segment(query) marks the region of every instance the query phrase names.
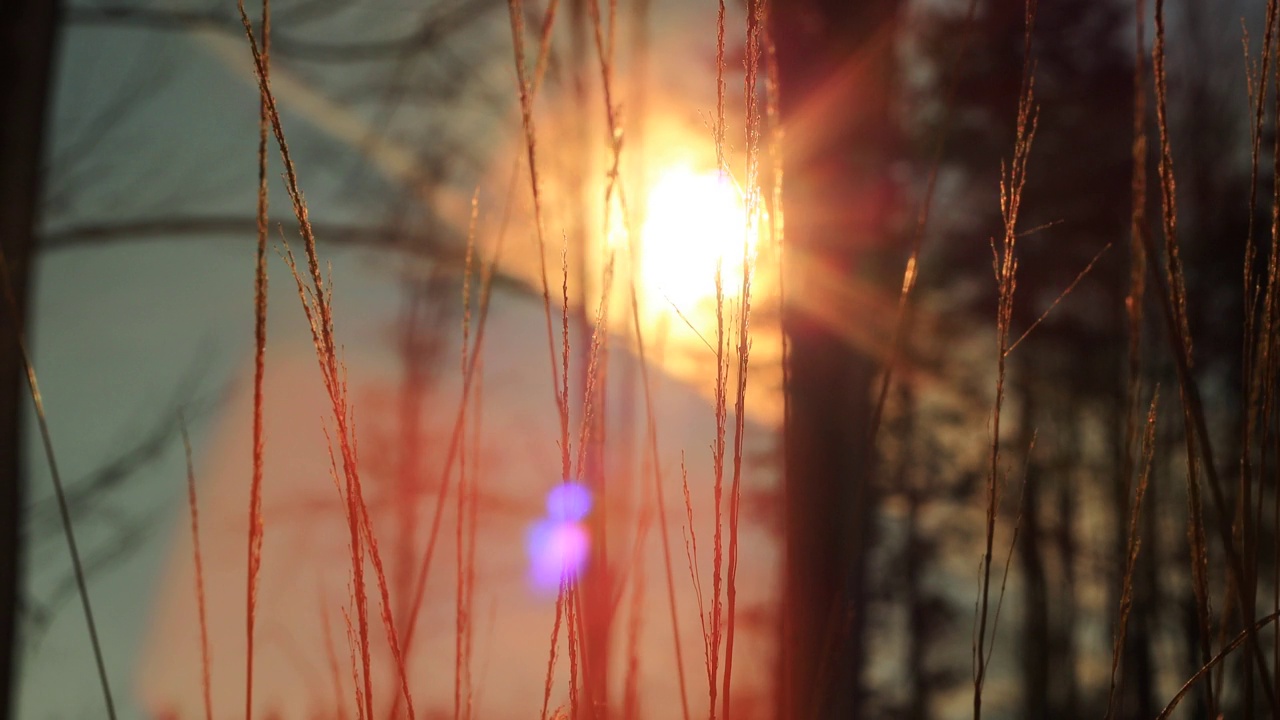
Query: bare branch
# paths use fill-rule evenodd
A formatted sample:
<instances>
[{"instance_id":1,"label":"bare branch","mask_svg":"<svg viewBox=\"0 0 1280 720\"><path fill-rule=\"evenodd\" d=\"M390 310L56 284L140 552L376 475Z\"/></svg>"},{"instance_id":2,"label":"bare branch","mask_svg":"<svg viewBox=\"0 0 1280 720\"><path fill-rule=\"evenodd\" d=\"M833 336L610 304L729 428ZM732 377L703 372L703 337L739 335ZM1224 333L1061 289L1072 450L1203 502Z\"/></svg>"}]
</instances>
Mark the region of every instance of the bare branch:
<instances>
[{"instance_id":1,"label":"bare branch","mask_svg":"<svg viewBox=\"0 0 1280 720\"><path fill-rule=\"evenodd\" d=\"M350 42L328 42L302 39L275 31L272 37L272 53L315 63L375 62L386 60L407 52L420 55L437 49L441 42L480 19L498 5L494 0L458 0L453 3L431 9L413 31L402 36ZM235 35L243 31L239 19L233 14L213 8L206 10L177 10L127 3L110 5L72 6L65 10L66 22L73 25L94 26L122 26L160 31L179 32L213 29ZM342 4L334 4L334 12L342 8Z\"/></svg>"}]
</instances>

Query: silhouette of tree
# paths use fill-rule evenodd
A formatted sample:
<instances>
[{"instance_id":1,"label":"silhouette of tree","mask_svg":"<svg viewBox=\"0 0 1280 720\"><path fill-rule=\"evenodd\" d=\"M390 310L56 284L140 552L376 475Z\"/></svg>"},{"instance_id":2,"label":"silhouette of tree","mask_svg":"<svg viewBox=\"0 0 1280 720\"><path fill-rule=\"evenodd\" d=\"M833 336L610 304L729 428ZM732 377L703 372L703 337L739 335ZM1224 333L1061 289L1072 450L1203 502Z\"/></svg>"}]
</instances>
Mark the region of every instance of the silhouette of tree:
<instances>
[{"instance_id":1,"label":"silhouette of tree","mask_svg":"<svg viewBox=\"0 0 1280 720\"><path fill-rule=\"evenodd\" d=\"M772 15L781 90L781 119L787 129L784 199L787 209L787 304L782 315L789 346L786 388L788 415L784 436L786 564L784 598L783 715L787 717L861 717L866 703L862 680L868 650L866 639L871 586L869 571L876 503L875 464L870 444L871 386L878 360L865 349L851 346L843 332L806 309L825 301L810 296L823 284L813 273L826 273L835 284L875 287L872 258L891 243L895 192L887 172L900 147L893 111L896 77L895 48L901 4L895 0L849 3L838 0L808 0L776 4Z\"/></svg>"},{"instance_id":2,"label":"silhouette of tree","mask_svg":"<svg viewBox=\"0 0 1280 720\"><path fill-rule=\"evenodd\" d=\"M54 53L59 4L50 0L15 0L0 7L0 125L0 221L0 245L7 281L5 307L0 314L0 720L8 720L12 711L12 689L16 651L16 622L20 568L20 514L23 503L21 472L23 466L21 421L24 375L16 338L25 315L29 270L39 215L45 123Z\"/></svg>"}]
</instances>

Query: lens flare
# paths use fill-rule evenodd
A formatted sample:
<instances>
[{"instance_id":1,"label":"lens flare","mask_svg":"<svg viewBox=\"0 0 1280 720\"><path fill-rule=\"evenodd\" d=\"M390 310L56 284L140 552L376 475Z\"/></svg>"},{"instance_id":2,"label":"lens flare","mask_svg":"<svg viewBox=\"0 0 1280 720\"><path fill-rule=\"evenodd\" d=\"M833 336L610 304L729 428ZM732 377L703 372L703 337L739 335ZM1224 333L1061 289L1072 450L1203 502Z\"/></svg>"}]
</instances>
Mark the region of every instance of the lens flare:
<instances>
[{"instance_id":1,"label":"lens flare","mask_svg":"<svg viewBox=\"0 0 1280 720\"><path fill-rule=\"evenodd\" d=\"M719 266L725 295L732 298L740 290L744 259L744 241L748 260L754 257L757 234L751 229L742 195L727 176L716 171L700 172L689 166L679 165L666 169L651 189L642 233L643 247L640 275L659 309L672 305L691 318L714 310L716 270Z\"/></svg>"},{"instance_id":2,"label":"lens flare","mask_svg":"<svg viewBox=\"0 0 1280 720\"><path fill-rule=\"evenodd\" d=\"M591 498L590 491L584 486L578 483L570 482L561 484L553 488L548 494L546 505L548 518L554 521L579 521L585 518L591 507Z\"/></svg>"},{"instance_id":3,"label":"lens flare","mask_svg":"<svg viewBox=\"0 0 1280 720\"><path fill-rule=\"evenodd\" d=\"M530 580L536 589L546 591L557 589L563 578L576 576L586 564L590 548L589 533L582 523L591 509L592 500L590 490L578 483L568 482L556 486L548 494L546 502L547 516L533 525L528 532L527 545L530 562Z\"/></svg>"}]
</instances>

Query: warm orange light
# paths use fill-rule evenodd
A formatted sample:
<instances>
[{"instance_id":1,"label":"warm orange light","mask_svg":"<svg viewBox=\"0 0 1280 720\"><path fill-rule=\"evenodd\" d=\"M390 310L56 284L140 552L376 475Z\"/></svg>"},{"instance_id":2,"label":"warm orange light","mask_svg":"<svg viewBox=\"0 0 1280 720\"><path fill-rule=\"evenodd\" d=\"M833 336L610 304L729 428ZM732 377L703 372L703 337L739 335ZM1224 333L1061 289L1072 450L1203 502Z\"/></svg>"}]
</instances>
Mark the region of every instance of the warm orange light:
<instances>
[{"instance_id":1,"label":"warm orange light","mask_svg":"<svg viewBox=\"0 0 1280 720\"><path fill-rule=\"evenodd\" d=\"M687 165L676 165L663 172L650 189L641 236L642 242L639 276L651 316L678 312L701 330L715 320L716 274L719 265L726 306L738 297L742 284L744 260L749 263L754 260L757 233L749 223L743 195L731 179L715 171L700 172Z\"/></svg>"}]
</instances>

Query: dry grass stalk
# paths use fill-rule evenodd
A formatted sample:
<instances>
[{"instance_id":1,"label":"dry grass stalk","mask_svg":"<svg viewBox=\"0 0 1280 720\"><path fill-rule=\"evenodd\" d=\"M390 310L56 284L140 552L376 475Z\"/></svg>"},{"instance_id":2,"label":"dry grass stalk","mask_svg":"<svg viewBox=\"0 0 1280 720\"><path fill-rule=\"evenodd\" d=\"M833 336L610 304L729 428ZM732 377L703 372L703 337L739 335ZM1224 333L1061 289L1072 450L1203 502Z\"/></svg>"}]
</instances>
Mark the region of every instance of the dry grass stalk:
<instances>
[{"instance_id":1,"label":"dry grass stalk","mask_svg":"<svg viewBox=\"0 0 1280 720\"><path fill-rule=\"evenodd\" d=\"M1188 477L1188 533L1191 549L1192 582L1196 600L1201 659L1205 664L1209 661L1211 612L1207 584L1207 555L1198 475L1199 457L1196 451L1197 429L1188 396L1189 373L1182 369L1190 366L1191 350L1183 291L1167 287L1181 281L1181 269L1177 259L1176 224L1177 217L1176 192L1168 130L1165 66L1163 0L1155 0L1156 35L1153 50L1153 76L1156 88L1160 151L1159 178L1163 208L1162 225L1166 239L1166 275L1162 276L1153 269L1170 337L1169 342L1179 370L1186 444ZM1217 716L1217 704L1211 682L1206 689L1206 711L1211 716ZM1147 253L1154 256L1158 254L1148 241ZM1210 461L1207 468L1210 473L1215 471ZM1232 545L1228 530L1227 545ZM1227 550L1234 555L1233 546Z\"/></svg>"},{"instance_id":2,"label":"dry grass stalk","mask_svg":"<svg viewBox=\"0 0 1280 720\"><path fill-rule=\"evenodd\" d=\"M684 527L686 556L700 620L704 652L704 660L709 683L712 681L712 673L711 654L712 648L710 631L708 626L709 616L705 607L700 571L698 567L698 556L695 525L686 467L682 452L681 468L682 484L687 523Z\"/></svg>"},{"instance_id":3,"label":"dry grass stalk","mask_svg":"<svg viewBox=\"0 0 1280 720\"><path fill-rule=\"evenodd\" d=\"M683 717L688 720L689 712L682 651L674 592L674 583L663 486L658 449L658 440L649 380L647 352L639 316L635 269L640 264L624 188L620 182L622 140L623 136L617 109L613 101L612 78L613 35L615 27L616 1L611 0L609 7L609 39L607 45L598 6L593 2L588 5L603 89L607 125L611 140L611 162L604 194L604 232L608 232L611 226L610 215L616 194L630 258L629 293L632 326L634 333L645 401L646 435L658 509L669 611L673 634L674 650ZM613 257L612 251L606 266L603 299L609 296L612 283ZM598 316L597 328L602 327ZM590 410L590 402L584 408Z\"/></svg>"},{"instance_id":4,"label":"dry grass stalk","mask_svg":"<svg viewBox=\"0 0 1280 720\"><path fill-rule=\"evenodd\" d=\"M1023 481L1020 491L1014 524L1002 574L1001 582L997 597L996 609L993 616L991 633L992 643L987 649L984 665L989 666L994 649L994 640L996 636L1006 593L1009 576L1012 565L1013 554L1016 549L1022 523L1027 510L1025 489L1030 475L1031 463L1038 437L1038 431L1033 431L1026 451L1022 476ZM999 494L996 501L999 502ZM1002 492L1002 488L997 491Z\"/></svg>"},{"instance_id":5,"label":"dry grass stalk","mask_svg":"<svg viewBox=\"0 0 1280 720\"><path fill-rule=\"evenodd\" d=\"M405 654L409 655L415 635L419 610L425 597L425 590L442 521L454 464L458 461L460 443L465 415L464 410L470 400L473 384L485 335L495 272L503 253L521 160L517 159L514 164L507 189L503 212L491 260L482 272L478 314L475 323L474 347L462 379L462 390L440 479L441 490L434 510L426 548L414 583L413 598L404 640ZM529 90L531 97L536 97L548 63L551 36L559 0L551 0L544 17L540 48L532 85Z\"/></svg>"},{"instance_id":6,"label":"dry grass stalk","mask_svg":"<svg viewBox=\"0 0 1280 720\"><path fill-rule=\"evenodd\" d=\"M1151 276L1154 281L1178 378L1182 403L1188 467L1188 494L1193 580L1199 604L1202 660L1208 661L1210 627L1207 582L1207 543L1204 539L1204 525L1201 507L1199 472L1204 472L1218 520L1222 547L1227 560L1229 583L1241 589L1249 576L1232 533L1235 526L1229 519L1226 502L1214 459L1204 409L1196 383L1191 374L1193 348L1189 332L1185 294L1180 261L1178 257L1176 185L1168 126L1165 46L1164 1L1157 0L1155 6L1155 41L1153 47L1153 72L1156 89L1156 107L1161 149L1159 167L1165 239L1165 273L1161 274L1151 265ZM1280 715L1280 711L1265 657L1257 640L1251 633L1246 633L1253 660L1262 670L1261 685L1274 714ZM1253 617L1246 607L1253 603L1235 592L1235 604L1244 618ZM1143 243L1148 255L1158 255L1151 233L1143 233ZM1211 696L1207 710L1215 710Z\"/></svg>"},{"instance_id":7,"label":"dry grass stalk","mask_svg":"<svg viewBox=\"0 0 1280 720\"><path fill-rule=\"evenodd\" d=\"M997 368L986 492L985 548L973 650L974 719L980 720L982 708L982 696L989 660L987 627L993 550L999 503L998 495L1000 447L999 436L1005 377L1017 271L1016 246L1018 237L1017 224L1026 177L1027 164L1038 121L1038 112L1034 100L1034 82L1035 64L1031 51L1036 5L1036 0L1027 0L1026 6L1021 91L1019 99L1013 157L1003 170L1000 196L1004 233L999 245L992 240L993 267L998 289L997 324Z\"/></svg>"},{"instance_id":8,"label":"dry grass stalk","mask_svg":"<svg viewBox=\"0 0 1280 720\"><path fill-rule=\"evenodd\" d=\"M685 499L690 524L686 552L699 603L699 618L703 626L711 716L730 717L737 568L737 542L749 341L750 267L744 269L742 293L736 306L730 301L730 326L725 327L725 300L719 269L717 272L717 347L716 408L717 438L712 451L715 465L715 549L711 610L704 609L686 480ZM254 48L256 69L262 87L259 162L260 162L260 224L265 228L265 128L273 126L285 162L287 182L307 251L309 286L293 267L335 414L344 482L338 488L347 507L353 575L352 602L358 619L355 626L344 608L353 649L358 646L363 656L363 688L360 682L354 686L361 717L373 718L372 690L362 569L366 553L373 564L383 601L384 624L400 671L403 699L409 701L404 661L389 614L386 585L376 542L354 463L356 457L353 418L346 399L345 370L337 359L338 348L332 336L330 290L325 286L315 257L315 247L268 85L265 7L262 45ZM1201 609L1203 669L1192 681L1220 666L1221 657L1242 643L1252 644L1259 658L1254 634L1268 619L1246 626L1240 637L1211 659L1208 564L1209 551L1200 496L1199 472L1205 472L1221 520L1225 509L1204 424L1204 414L1188 371L1193 363L1185 286L1176 237L1177 213L1173 169L1165 119L1162 2L1157 0L1157 48L1153 51L1161 137L1160 177L1164 206L1166 285L1160 288L1178 364L1187 438L1188 494L1191 510L1192 572ZM1013 160L1003 173L1001 201L1005 235L998 245L993 241L994 269L999 287L999 309L996 317L1000 346L987 486L986 551L983 563L980 611L975 625L975 718L980 716L983 681L991 659L1001 603L998 601L989 634L987 629L993 542L1000 499L999 434L1006 357L1039 322L1039 319L1017 340L1009 342L1017 264L1014 248L1018 234L1015 231L1036 113L1032 102L1034 63L1030 60L1031 28L1036 0L1028 0L1023 95L1019 104L1018 132ZM1253 595L1257 586L1257 529L1262 526L1261 490L1254 504L1252 441L1260 436L1261 470L1266 469L1276 360L1271 338L1276 322L1280 211L1273 209L1273 247L1265 283L1257 283L1245 289L1254 296L1263 296L1261 316L1255 316L1253 303L1246 303L1246 377L1250 383L1240 490L1241 497L1236 523L1223 529L1231 579L1227 611L1238 605L1244 618L1252 618ZM461 456L457 505L457 636L455 642L455 717L463 717L468 692L470 611L463 606L470 602L474 574L474 474L469 475L465 452L476 436L468 434L465 420L472 377L477 373L474 355L469 359L470 286L465 301L463 357L464 390L435 522L415 594L414 611L404 640L406 654L420 603L455 455ZM1128 307L1130 328L1130 405L1136 403L1140 366L1138 362L1146 256L1151 255L1142 208L1145 200L1142 67L1140 59L1135 70L1134 235ZM259 324L256 371L254 447L255 476L250 510L249 656L247 660L246 714L251 714L254 590L261 546L261 363L265 345L265 230L260 229L256 313ZM521 0L510 0L527 156L540 251L543 250L543 228L532 107L544 65L556 4L551 0L543 27L544 53L540 55L532 83L525 77ZM561 582L542 715L547 717L562 610L568 621L571 717L580 713L577 678L590 676L593 660L583 653L583 597L575 577ZM747 105L748 204L765 204L758 196L759 111L752 108L756 100L754 80L762 43L771 80L775 73L771 42L761 34L767 3L753 0L748 11ZM625 215L625 195L619 182L621 127L610 94L616 2L610 3L607 23L600 17L599 5L590 3L614 152L605 193L606 216L615 192ZM565 480L569 480L571 445L567 419L569 418L569 356L568 280L566 267L561 329L562 360L558 369L555 356L545 252L541 252L543 293L554 391L561 422L561 449ZM580 477L586 464L587 443L594 431L593 415L598 409L593 399L603 376L603 330L608 314L607 289L594 319L576 471ZM1267 37L1258 67L1253 65L1250 74L1251 110L1255 113L1250 207L1254 209L1268 60L1274 44L1275 0L1268 0ZM1137 558L1137 519L1150 462L1149 438L1143 450L1144 468L1132 509L1120 626L1113 652L1113 700L1125 626L1132 600L1132 564ZM727 174L725 155L724 60L724 0L718 4L716 149L719 168ZM737 342L734 466L727 500L724 498L724 456L728 431L728 383L730 378L730 343ZM916 282L919 236L923 235L933 179L918 221L918 238L904 275L893 347L898 347L899 333L909 322L906 318L912 288ZM662 510L662 477L654 462L654 475L666 554L668 592L678 668L682 666L665 515ZM881 380L881 397L872 424L872 442L878 427L895 360L891 359ZM781 238L780 167L775 172L773 237ZM632 277L633 322L644 368L644 347L636 307L635 279ZM653 459L657 458L657 438L648 396L648 378L644 375ZM766 116L776 113L776 84L769 81ZM476 356L482 335L488 285L482 299ZM1065 291L1062 300L1098 260L1097 256ZM637 572L631 603L638 603L642 578ZM1246 281L1253 282L1252 252L1246 257ZM688 715L683 671L679 670L684 711ZM1280 672L1280 633L1276 634L1276 671ZM636 663L633 656L628 671L628 687L631 688ZM638 608L632 607L632 635L639 622ZM723 538L725 502L730 536ZM1126 433L1126 448L1135 435L1132 424ZM468 249L467 283L470 282L471 248ZM1277 494L1275 512L1280 523L1280 494ZM771 154L781 140L776 135L770 145ZM1131 469L1130 448L1126 450L1126 469ZM1142 23L1138 23L1138 44L1142 46ZM252 46L254 38L241 8ZM1273 603L1280 612L1280 589ZM1148 418L1148 435L1154 425L1153 415ZM1269 680L1263 685L1274 697ZM723 677L719 676L719 663L724 663ZM1280 208L1280 185L1275 208ZM1280 586L1280 568L1277 569L1277 585ZM597 702L589 693L586 702ZM1246 682L1253 682L1246 668ZM606 271L611 278L612 261Z\"/></svg>"},{"instance_id":9,"label":"dry grass stalk","mask_svg":"<svg viewBox=\"0 0 1280 720\"><path fill-rule=\"evenodd\" d=\"M344 699L341 672L336 648L330 623L330 614L327 609L323 594L320 594L320 606L319 623L323 632L323 638L327 663L329 671L329 678L334 694L334 708L337 720L347 720L347 715Z\"/></svg>"},{"instance_id":10,"label":"dry grass stalk","mask_svg":"<svg viewBox=\"0 0 1280 720\"><path fill-rule=\"evenodd\" d=\"M640 483L640 510L629 565L623 570L629 574L619 583L618 594L615 604L620 604L628 581L630 585L630 596L626 642L625 646L626 668L623 684L622 720L637 720L640 716L640 650L641 634L644 623L643 609L648 589L648 577L644 556L653 522L654 500L652 488L648 484ZM648 456L641 455L640 478L648 477L652 472Z\"/></svg>"},{"instance_id":11,"label":"dry grass stalk","mask_svg":"<svg viewBox=\"0 0 1280 720\"><path fill-rule=\"evenodd\" d=\"M1206 676L1228 656L1248 640L1266 627L1280 618L1280 613L1271 613L1252 623L1238 634L1192 676L1183 685L1156 718L1156 720L1166 720L1170 717L1187 693L1202 679Z\"/></svg>"},{"instance_id":12,"label":"dry grass stalk","mask_svg":"<svg viewBox=\"0 0 1280 720\"><path fill-rule=\"evenodd\" d=\"M646 576L642 565L637 558L631 577L631 586L626 645L626 671L624 676L623 705L622 716L623 720L638 720L640 705L640 667L639 644L643 623L642 611L646 587ZM643 548L642 540L637 539L637 551ZM647 519L642 521L642 529L647 527ZM638 551L633 557L638 556Z\"/></svg>"},{"instance_id":13,"label":"dry grass stalk","mask_svg":"<svg viewBox=\"0 0 1280 720\"><path fill-rule=\"evenodd\" d=\"M206 720L212 720L213 716L210 670L210 656L203 568L203 559L199 538L199 519L195 476L191 445L184 417L179 412L179 428L183 444L187 475L187 491L189 520L192 539L195 592L197 603L201 656L201 679L202 697Z\"/></svg>"},{"instance_id":14,"label":"dry grass stalk","mask_svg":"<svg viewBox=\"0 0 1280 720\"><path fill-rule=\"evenodd\" d=\"M741 489L745 435L746 401L750 347L751 287L753 271L749 234L758 230L762 201L759 185L760 166L761 115L757 90L763 26L765 20L763 0L749 0L747 11L746 51L744 89L747 161L746 208L747 227L743 228L743 267L739 300L739 325L738 329L733 470L729 514L729 545L726 595L727 602L722 718L731 719L731 695L736 617L737 576Z\"/></svg>"},{"instance_id":15,"label":"dry grass stalk","mask_svg":"<svg viewBox=\"0 0 1280 720\"><path fill-rule=\"evenodd\" d=\"M889 342L889 352L884 366L870 420L867 445L874 450L893 378L902 359L906 341L910 336L914 318L914 292L918 278L918 269L925 233L935 197L942 156L951 127L961 74L972 34L973 24L978 0L969 0L964 23L964 29L953 60L949 65L950 75L944 100L941 127L936 136L924 192L917 214L891 336ZM770 73L776 73L776 58L770 48L767 55ZM781 208L780 187L775 186L773 206L778 213ZM770 142L770 154L775 157L779 152L780 140ZM769 110L770 115L777 114L775 107ZM775 168L780 165L778 159L774 159ZM771 80L770 86L777 84Z\"/></svg>"},{"instance_id":16,"label":"dry grass stalk","mask_svg":"<svg viewBox=\"0 0 1280 720\"><path fill-rule=\"evenodd\" d=\"M690 719L683 655L675 597L675 586L665 501L663 477L660 464L659 442L656 425L650 381L646 346L640 322L638 295L634 268L638 265L638 253L633 234L628 233L628 249L631 259L630 290L629 294L631 317L644 397L648 464L653 479L662 548L668 610L672 630L674 654L681 702L683 720ZM701 599L701 588L695 572L695 580L699 601L699 618L705 623ZM687 480L685 486L686 507L688 508ZM682 455L682 474L684 467Z\"/></svg>"},{"instance_id":17,"label":"dry grass stalk","mask_svg":"<svg viewBox=\"0 0 1280 720\"><path fill-rule=\"evenodd\" d=\"M1105 718L1111 720L1118 710L1119 692L1123 678L1118 676L1121 659L1127 634L1128 622L1133 602L1133 581L1141 544L1141 529L1139 523L1141 518L1142 504L1149 482L1155 450L1155 432L1157 419L1158 391L1153 396L1148 413L1142 443L1142 467L1131 504L1126 547L1125 564L1121 589L1121 598L1113 644L1110 687Z\"/></svg>"},{"instance_id":18,"label":"dry grass stalk","mask_svg":"<svg viewBox=\"0 0 1280 720\"><path fill-rule=\"evenodd\" d=\"M524 46L524 19L523 0L508 0L508 4L521 112L534 213L535 233L537 244L545 320L554 393L561 413L562 440L567 439L567 386L562 385L557 376L554 335L551 316L551 304L546 259L541 183L538 172L536 131L533 109L534 96L526 71L526 56Z\"/></svg>"},{"instance_id":19,"label":"dry grass stalk","mask_svg":"<svg viewBox=\"0 0 1280 720\"><path fill-rule=\"evenodd\" d=\"M547 272L541 187L538 171L536 132L533 109L533 97L525 66L523 0L509 0L508 4L521 111L534 212L535 233L538 251L544 313L554 394L560 421L560 445L562 460L562 481L569 481L570 457L568 398L568 274L565 268L563 286L562 343L564 356L558 374L555 349L555 338L551 317L551 305ZM576 615L574 602L571 596L567 605L569 625L569 633L571 714L576 717L577 711ZM556 620L554 624L547 675L548 694L554 675L555 646L557 641L561 607L565 605L563 598L564 592L573 590L562 580L558 591ZM544 717L548 700L544 698Z\"/></svg>"},{"instance_id":20,"label":"dry grass stalk","mask_svg":"<svg viewBox=\"0 0 1280 720\"><path fill-rule=\"evenodd\" d=\"M359 505L360 520L369 551L369 556L373 563L379 596L381 617L400 686L401 696L405 702L410 720L416 717L412 700L405 660L401 647L393 616L393 607L383 563L366 503L361 493L354 493Z\"/></svg>"},{"instance_id":21,"label":"dry grass stalk","mask_svg":"<svg viewBox=\"0 0 1280 720\"><path fill-rule=\"evenodd\" d=\"M252 718L255 633L257 594L265 526L262 517L262 489L265 449L264 408L265 352L267 335L268 279L266 262L267 252L269 196L268 169L268 147L270 120L265 97L259 97L257 229L257 241L255 275L255 351L253 388L252 467L249 510L249 530L247 554L246 631L245 681L246 685L245 720ZM263 0L261 20L261 73L269 79L270 57L270 0Z\"/></svg>"},{"instance_id":22,"label":"dry grass stalk","mask_svg":"<svg viewBox=\"0 0 1280 720\"><path fill-rule=\"evenodd\" d=\"M549 645L549 655L544 685L543 703L539 717L543 720L547 720L551 694L553 689L554 677L554 670L558 653L558 642L562 620L564 612L565 598L564 591L559 591L555 605L554 620Z\"/></svg>"},{"instance_id":23,"label":"dry grass stalk","mask_svg":"<svg viewBox=\"0 0 1280 720\"><path fill-rule=\"evenodd\" d=\"M374 567L380 594L382 617L401 681L402 694L412 713L406 673L391 612L390 600L378 547L368 516L359 474L353 412L348 401L345 367L340 362L333 327L331 283L327 284L321 270L315 239L269 81L265 59L241 0L237 6L252 53L261 100L265 106L285 169L286 189L290 197L304 244L309 278L305 281L286 245L286 259L294 278L311 331L323 382L332 407L344 486L351 557L352 593L355 606L363 674L363 711L367 718L373 716L373 691L364 567L366 546Z\"/></svg>"},{"instance_id":24,"label":"dry grass stalk","mask_svg":"<svg viewBox=\"0 0 1280 720\"><path fill-rule=\"evenodd\" d=\"M728 341L725 323L725 303L721 263L717 262L715 285L717 323L716 362L717 367L714 394L714 414L716 434L712 444L714 515L712 589L712 600L708 624L711 642L709 680L709 719L716 720L720 652L723 630L722 580L723 558L723 491L727 428L727 386L729 374Z\"/></svg>"},{"instance_id":25,"label":"dry grass stalk","mask_svg":"<svg viewBox=\"0 0 1280 720\"><path fill-rule=\"evenodd\" d=\"M1137 444L1141 397L1142 355L1141 348L1145 295L1146 252L1142 240L1143 234L1148 231L1146 208L1147 194L1147 124L1148 120L1145 69L1145 0L1136 0L1135 5L1135 38L1133 96L1133 140L1131 148L1132 175L1131 179L1130 260L1128 292L1126 298L1127 366L1125 431L1121 471L1122 497L1127 499L1131 493L1130 485L1134 466L1134 451Z\"/></svg>"},{"instance_id":26,"label":"dry grass stalk","mask_svg":"<svg viewBox=\"0 0 1280 720\"><path fill-rule=\"evenodd\" d=\"M716 719L720 653L723 636L722 576L724 559L723 536L723 492L727 426L727 387L729 374L728 341L725 323L725 301L722 272L723 261L719 260L715 270L716 333L716 377L714 391L714 413L716 433L712 448L713 458L714 531L713 542L712 607L709 621L711 644L709 655L709 720ZM726 10L724 0L719 0L717 18L716 80L717 94L714 133L717 169L722 178L729 176L729 170L726 155L725 60Z\"/></svg>"},{"instance_id":27,"label":"dry grass stalk","mask_svg":"<svg viewBox=\"0 0 1280 720\"><path fill-rule=\"evenodd\" d=\"M367 716L361 687L360 670L357 658L357 640L350 614L346 607L342 607L345 628L350 661L357 720L366 720ZM354 594L354 588L349 588Z\"/></svg>"},{"instance_id":28,"label":"dry grass stalk","mask_svg":"<svg viewBox=\"0 0 1280 720\"><path fill-rule=\"evenodd\" d=\"M580 706L579 683L580 673L579 654L582 631L581 620L582 614L578 605L579 595L576 579L565 574L561 583L561 594L565 595L567 636L567 645L570 669L569 674L569 690L570 708L569 717L573 720L578 719Z\"/></svg>"},{"instance_id":29,"label":"dry grass stalk","mask_svg":"<svg viewBox=\"0 0 1280 720\"><path fill-rule=\"evenodd\" d=\"M469 716L470 696L470 655L472 592L474 585L474 517L471 513L475 479L467 462L468 434L464 429L459 441L459 453L464 459L459 465L459 478L456 508L455 543L456 585L455 632L454 719L459 720ZM462 301L463 309L460 360L460 374L465 377L469 363L473 263L475 254L475 230L478 217L478 188L473 196L463 271ZM478 433L472 433L471 440L478 452L479 438ZM462 409L464 425L467 412L465 405Z\"/></svg>"},{"instance_id":30,"label":"dry grass stalk","mask_svg":"<svg viewBox=\"0 0 1280 720\"><path fill-rule=\"evenodd\" d=\"M1242 370L1247 400L1242 413L1243 427L1240 455L1239 501L1236 528L1245 572L1240 590L1245 617L1250 618L1256 614L1258 535L1264 505L1260 487L1256 504L1253 499L1254 473L1251 442L1261 414L1261 464L1265 468L1267 455L1266 437L1269 429L1270 341L1257 344L1258 319L1256 313L1257 300L1265 285L1266 290L1261 323L1262 337L1271 338L1274 325L1274 274L1278 216L1280 195L1272 199L1272 247L1265 284L1254 278L1254 219L1256 215L1258 173L1262 129L1269 78L1269 65L1274 48L1276 4L1271 0L1267 5L1263 46L1260 59L1255 62L1248 54L1247 33L1245 39L1247 88L1253 121L1251 128L1251 153L1248 225L1244 263L1244 302ZM1245 707L1253 707L1253 676L1252 655L1246 655L1244 662ZM1273 169L1280 168L1280 151L1273 158ZM1280 653L1279 641L1273 649L1273 653ZM1274 655L1273 662L1280 659L1280 655Z\"/></svg>"},{"instance_id":31,"label":"dry grass stalk","mask_svg":"<svg viewBox=\"0 0 1280 720\"><path fill-rule=\"evenodd\" d=\"M88 591L84 567L76 539L65 490L54 451L43 400L34 366L31 358L17 299L14 293L9 267L2 248L0 248L0 281L16 335L13 339L17 344L30 395L32 399L42 446L49 469L62 527L71 560L77 593L86 624L98 678L108 718L113 720L117 717L92 605Z\"/></svg>"},{"instance_id":32,"label":"dry grass stalk","mask_svg":"<svg viewBox=\"0 0 1280 720\"><path fill-rule=\"evenodd\" d=\"M1254 223L1259 159L1268 82L1280 88L1280 66L1275 68L1273 78L1268 72L1268 64L1276 50L1276 32L1280 17L1280 2L1267 0L1263 46L1257 63L1249 62L1249 99L1255 116L1251 132L1250 210L1244 262L1244 290L1245 298L1243 364L1242 373L1247 385L1240 459L1242 496L1265 477L1272 445L1268 441L1272 434L1278 367L1274 343L1280 286L1280 184L1273 183L1270 250L1264 280L1255 277ZM1259 487L1256 513L1251 532L1246 532L1245 562L1250 572L1250 588L1257 589L1258 532L1263 518L1263 490ZM1272 643L1272 685L1280 688L1280 632L1276 632ZM1273 612L1280 612L1280 562L1273 569ZM1273 148L1272 177L1280 177L1280 144ZM1280 492L1276 492L1272 511L1273 527L1280 525ZM1259 450L1259 465L1255 474L1251 444L1256 433ZM1263 312L1260 332L1256 313L1260 296ZM1274 110L1280 110L1280 95L1276 95ZM1280 129L1280 112L1273 120Z\"/></svg>"}]
</instances>

